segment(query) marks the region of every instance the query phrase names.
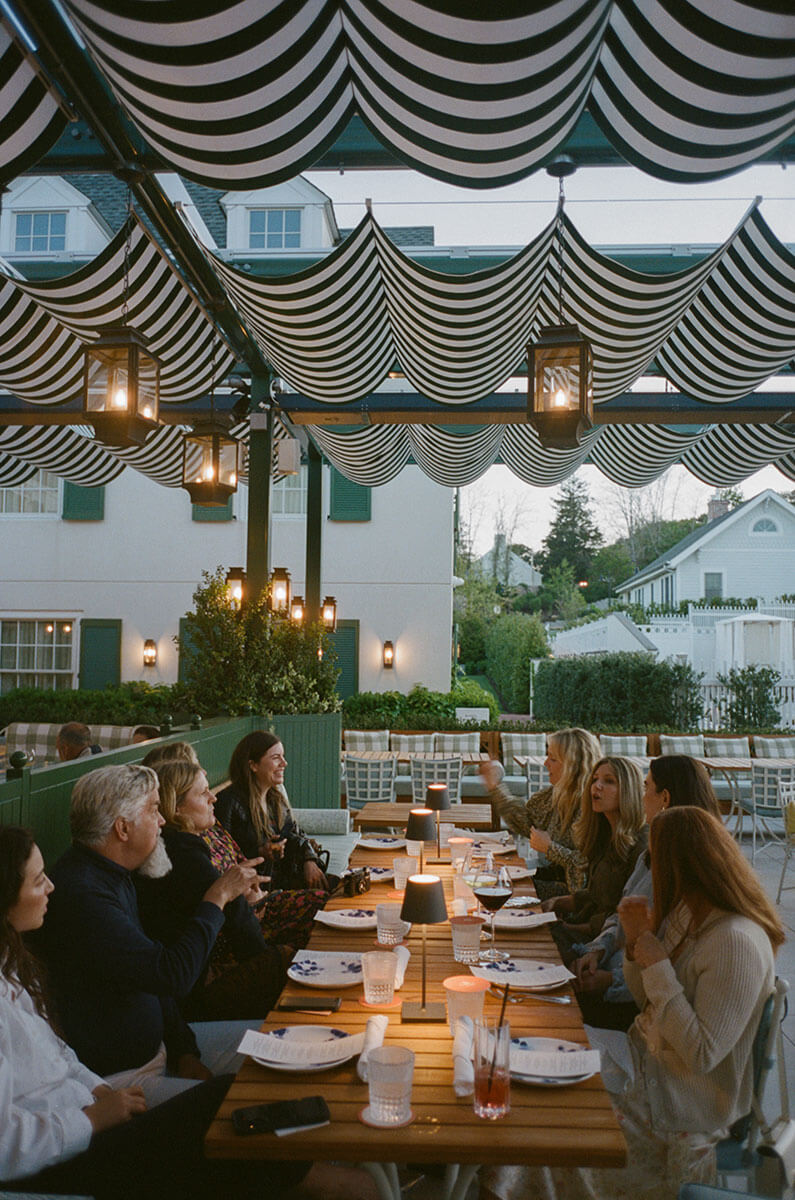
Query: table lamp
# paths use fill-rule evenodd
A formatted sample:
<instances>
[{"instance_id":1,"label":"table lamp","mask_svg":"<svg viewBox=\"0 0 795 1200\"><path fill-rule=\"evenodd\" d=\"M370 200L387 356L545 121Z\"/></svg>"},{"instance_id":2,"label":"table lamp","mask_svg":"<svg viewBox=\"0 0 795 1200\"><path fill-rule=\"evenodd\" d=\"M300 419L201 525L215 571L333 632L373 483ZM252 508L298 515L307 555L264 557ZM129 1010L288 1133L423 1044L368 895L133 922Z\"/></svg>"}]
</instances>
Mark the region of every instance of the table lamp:
<instances>
[{"instance_id":1,"label":"table lamp","mask_svg":"<svg viewBox=\"0 0 795 1200\"><path fill-rule=\"evenodd\" d=\"M403 921L422 924L422 980L421 1003L408 1001L403 1003L401 1011L401 1020L405 1022L422 1021L446 1021L445 1003L426 1004L426 927L428 923L442 923L448 919L442 881L437 875L411 875L407 881L400 916Z\"/></svg>"},{"instance_id":2,"label":"table lamp","mask_svg":"<svg viewBox=\"0 0 795 1200\"><path fill-rule=\"evenodd\" d=\"M434 812L428 808L411 809L405 833L407 841L420 841L420 847L420 875L424 874L424 843L434 837L435 827Z\"/></svg>"},{"instance_id":3,"label":"table lamp","mask_svg":"<svg viewBox=\"0 0 795 1200\"><path fill-rule=\"evenodd\" d=\"M426 789L426 808L435 811L436 817L437 862L441 863L440 834L440 812L451 807L448 786L444 783L429 783Z\"/></svg>"}]
</instances>

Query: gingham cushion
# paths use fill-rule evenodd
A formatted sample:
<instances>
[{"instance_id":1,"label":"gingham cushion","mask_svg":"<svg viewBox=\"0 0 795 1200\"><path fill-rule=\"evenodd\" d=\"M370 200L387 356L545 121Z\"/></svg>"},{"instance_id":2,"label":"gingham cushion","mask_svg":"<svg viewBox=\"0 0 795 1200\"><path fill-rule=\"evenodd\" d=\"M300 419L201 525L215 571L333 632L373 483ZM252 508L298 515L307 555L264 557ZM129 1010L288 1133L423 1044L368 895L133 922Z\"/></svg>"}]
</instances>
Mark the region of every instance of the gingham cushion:
<instances>
[{"instance_id":1,"label":"gingham cushion","mask_svg":"<svg viewBox=\"0 0 795 1200\"><path fill-rule=\"evenodd\" d=\"M519 769L514 760L514 755L547 755L547 735L543 733L500 733L501 758L507 774L512 775L517 773Z\"/></svg>"},{"instance_id":2,"label":"gingham cushion","mask_svg":"<svg viewBox=\"0 0 795 1200\"><path fill-rule=\"evenodd\" d=\"M749 739L745 737L731 738L720 738L704 737L704 744L706 757L750 758L751 754Z\"/></svg>"},{"instance_id":3,"label":"gingham cushion","mask_svg":"<svg viewBox=\"0 0 795 1200\"><path fill-rule=\"evenodd\" d=\"M434 750L434 733L420 734L399 734L391 733L390 738L390 749L399 753L430 752ZM409 763L398 762L398 775L410 775Z\"/></svg>"},{"instance_id":4,"label":"gingham cushion","mask_svg":"<svg viewBox=\"0 0 795 1200\"><path fill-rule=\"evenodd\" d=\"M15 722L8 725L6 732L6 752L7 756L19 750L35 754L40 764L45 761L57 761L56 741L58 732L63 723L37 723ZM138 726L90 725L92 743L101 746L104 751L131 744L133 732Z\"/></svg>"},{"instance_id":5,"label":"gingham cushion","mask_svg":"<svg viewBox=\"0 0 795 1200\"><path fill-rule=\"evenodd\" d=\"M600 735L601 750L606 754L637 756L645 756L647 752L646 735Z\"/></svg>"},{"instance_id":6,"label":"gingham cushion","mask_svg":"<svg viewBox=\"0 0 795 1200\"><path fill-rule=\"evenodd\" d=\"M762 758L795 758L795 737L766 737L754 736L754 747L756 756Z\"/></svg>"},{"instance_id":7,"label":"gingham cushion","mask_svg":"<svg viewBox=\"0 0 795 1200\"><path fill-rule=\"evenodd\" d=\"M387 751L389 747L389 730L373 730L367 731L349 730L343 732L345 750L354 753L368 750Z\"/></svg>"},{"instance_id":8,"label":"gingham cushion","mask_svg":"<svg viewBox=\"0 0 795 1200\"><path fill-rule=\"evenodd\" d=\"M436 733L434 739L434 750L446 754L454 754L468 752L480 752L480 732L474 731L467 733ZM468 776L477 775L479 770L473 765L464 766L463 774Z\"/></svg>"},{"instance_id":9,"label":"gingham cushion","mask_svg":"<svg viewBox=\"0 0 795 1200\"><path fill-rule=\"evenodd\" d=\"M694 735L684 736L660 734L661 754L679 754L702 757L705 755L703 735Z\"/></svg>"}]
</instances>

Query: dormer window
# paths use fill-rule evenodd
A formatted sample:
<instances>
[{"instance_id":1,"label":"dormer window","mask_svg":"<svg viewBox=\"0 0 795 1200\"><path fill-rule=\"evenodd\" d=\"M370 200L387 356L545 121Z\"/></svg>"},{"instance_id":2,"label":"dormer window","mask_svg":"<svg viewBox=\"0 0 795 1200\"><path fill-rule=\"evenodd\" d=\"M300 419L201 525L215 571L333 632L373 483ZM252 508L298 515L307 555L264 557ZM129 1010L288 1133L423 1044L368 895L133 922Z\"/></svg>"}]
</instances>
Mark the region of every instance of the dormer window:
<instances>
[{"instance_id":1,"label":"dormer window","mask_svg":"<svg viewBox=\"0 0 795 1200\"><path fill-rule=\"evenodd\" d=\"M14 250L18 253L51 253L66 250L66 223L67 213L63 211L46 211L24 212L16 211L15 216L15 229Z\"/></svg>"},{"instance_id":2,"label":"dormer window","mask_svg":"<svg viewBox=\"0 0 795 1200\"><path fill-rule=\"evenodd\" d=\"M762 517L753 524L752 529L752 533L778 533L778 527L773 519L766 517Z\"/></svg>"},{"instance_id":3,"label":"dormer window","mask_svg":"<svg viewBox=\"0 0 795 1200\"><path fill-rule=\"evenodd\" d=\"M249 249L277 249L300 248L301 242L301 222L302 210L298 208L249 209Z\"/></svg>"}]
</instances>

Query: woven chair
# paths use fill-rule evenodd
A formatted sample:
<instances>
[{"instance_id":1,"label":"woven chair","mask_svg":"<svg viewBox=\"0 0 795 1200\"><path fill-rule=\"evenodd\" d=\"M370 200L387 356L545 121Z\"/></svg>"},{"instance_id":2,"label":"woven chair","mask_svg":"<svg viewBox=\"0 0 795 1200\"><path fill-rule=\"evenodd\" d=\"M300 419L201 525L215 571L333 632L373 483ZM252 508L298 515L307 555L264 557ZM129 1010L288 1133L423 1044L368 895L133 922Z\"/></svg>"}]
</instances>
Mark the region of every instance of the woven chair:
<instances>
[{"instance_id":1,"label":"woven chair","mask_svg":"<svg viewBox=\"0 0 795 1200\"><path fill-rule=\"evenodd\" d=\"M745 813L751 816L752 824L752 864L755 860L758 827L762 826L762 835L772 842L781 840L780 834L771 827L768 822L781 820L782 811L779 799L779 785L795 781L795 766L787 764L775 765L754 761L752 765L751 778L751 794L749 799L740 798L740 803Z\"/></svg>"},{"instance_id":2,"label":"woven chair","mask_svg":"<svg viewBox=\"0 0 795 1200\"><path fill-rule=\"evenodd\" d=\"M795 848L795 782L780 782L778 788L778 796L784 823L785 845L785 857L780 878L776 899L776 904L780 902L784 879L789 862Z\"/></svg>"},{"instance_id":3,"label":"woven chair","mask_svg":"<svg viewBox=\"0 0 795 1200\"><path fill-rule=\"evenodd\" d=\"M409 763L412 789L412 801L415 805L424 804L427 786L431 783L443 783L447 785L451 804L461 803L461 784L463 760L460 755L442 759L429 759L411 758Z\"/></svg>"},{"instance_id":4,"label":"woven chair","mask_svg":"<svg viewBox=\"0 0 795 1200\"><path fill-rule=\"evenodd\" d=\"M539 791L549 786L549 778L546 769L544 765L531 762L525 763L525 772L528 782L528 797Z\"/></svg>"},{"instance_id":5,"label":"woven chair","mask_svg":"<svg viewBox=\"0 0 795 1200\"><path fill-rule=\"evenodd\" d=\"M362 759L350 754L344 754L344 767L347 802L348 809L361 809L366 802L391 802L394 797L394 787L396 767L396 759L392 757L378 760Z\"/></svg>"}]
</instances>

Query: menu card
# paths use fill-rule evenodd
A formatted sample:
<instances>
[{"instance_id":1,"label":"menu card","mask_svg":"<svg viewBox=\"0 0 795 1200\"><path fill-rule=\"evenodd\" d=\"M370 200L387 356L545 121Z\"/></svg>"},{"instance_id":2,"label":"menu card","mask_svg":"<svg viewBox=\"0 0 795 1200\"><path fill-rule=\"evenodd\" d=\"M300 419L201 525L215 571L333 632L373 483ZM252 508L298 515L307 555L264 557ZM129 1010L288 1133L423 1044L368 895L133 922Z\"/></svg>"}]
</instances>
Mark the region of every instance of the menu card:
<instances>
[{"instance_id":1,"label":"menu card","mask_svg":"<svg viewBox=\"0 0 795 1200\"><path fill-rule=\"evenodd\" d=\"M521 1049L512 1045L510 1049L510 1071L520 1074L542 1077L560 1078L584 1075L597 1072L600 1068L600 1055L598 1050L566 1051L537 1051Z\"/></svg>"},{"instance_id":2,"label":"menu card","mask_svg":"<svg viewBox=\"0 0 795 1200\"><path fill-rule=\"evenodd\" d=\"M246 1030L238 1048L239 1052L268 1062L303 1063L310 1065L335 1062L346 1056L352 1056L360 1053L364 1044L364 1033L352 1035L345 1039L339 1038L306 1042Z\"/></svg>"}]
</instances>

